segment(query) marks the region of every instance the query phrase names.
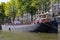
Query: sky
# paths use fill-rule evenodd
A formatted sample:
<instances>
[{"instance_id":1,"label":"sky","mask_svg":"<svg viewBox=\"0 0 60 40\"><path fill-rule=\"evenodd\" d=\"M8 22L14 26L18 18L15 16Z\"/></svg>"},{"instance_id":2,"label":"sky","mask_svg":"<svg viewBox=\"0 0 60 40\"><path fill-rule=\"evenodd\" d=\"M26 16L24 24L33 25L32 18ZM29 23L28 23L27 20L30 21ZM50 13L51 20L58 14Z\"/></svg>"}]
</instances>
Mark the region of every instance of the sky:
<instances>
[{"instance_id":1,"label":"sky","mask_svg":"<svg viewBox=\"0 0 60 40\"><path fill-rule=\"evenodd\" d=\"M0 2L8 2L10 0L0 0Z\"/></svg>"}]
</instances>

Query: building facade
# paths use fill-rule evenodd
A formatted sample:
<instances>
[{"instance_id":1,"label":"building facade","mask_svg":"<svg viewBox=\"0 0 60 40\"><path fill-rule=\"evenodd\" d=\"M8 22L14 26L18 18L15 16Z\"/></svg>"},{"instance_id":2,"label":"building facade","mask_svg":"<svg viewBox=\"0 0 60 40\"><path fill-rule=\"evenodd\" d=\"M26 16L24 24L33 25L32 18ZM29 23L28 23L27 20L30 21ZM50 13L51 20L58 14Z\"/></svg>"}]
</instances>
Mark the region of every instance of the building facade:
<instances>
[{"instance_id":1,"label":"building facade","mask_svg":"<svg viewBox=\"0 0 60 40\"><path fill-rule=\"evenodd\" d=\"M54 17L58 20L56 21L60 22L60 2L57 2L52 5L52 10L54 14Z\"/></svg>"}]
</instances>

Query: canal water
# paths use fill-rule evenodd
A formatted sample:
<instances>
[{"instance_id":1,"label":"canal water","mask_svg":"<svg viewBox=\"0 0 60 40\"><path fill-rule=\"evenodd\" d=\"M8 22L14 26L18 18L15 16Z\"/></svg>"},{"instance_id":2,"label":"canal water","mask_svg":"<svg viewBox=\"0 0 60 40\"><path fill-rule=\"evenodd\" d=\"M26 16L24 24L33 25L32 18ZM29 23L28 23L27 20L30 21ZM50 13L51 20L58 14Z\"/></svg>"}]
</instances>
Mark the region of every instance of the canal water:
<instances>
[{"instance_id":1,"label":"canal water","mask_svg":"<svg viewBox=\"0 0 60 40\"><path fill-rule=\"evenodd\" d=\"M0 40L59 40L58 36L59 37L60 36L56 33L40 33L28 32L13 32L9 31L9 32L4 31L0 31Z\"/></svg>"}]
</instances>

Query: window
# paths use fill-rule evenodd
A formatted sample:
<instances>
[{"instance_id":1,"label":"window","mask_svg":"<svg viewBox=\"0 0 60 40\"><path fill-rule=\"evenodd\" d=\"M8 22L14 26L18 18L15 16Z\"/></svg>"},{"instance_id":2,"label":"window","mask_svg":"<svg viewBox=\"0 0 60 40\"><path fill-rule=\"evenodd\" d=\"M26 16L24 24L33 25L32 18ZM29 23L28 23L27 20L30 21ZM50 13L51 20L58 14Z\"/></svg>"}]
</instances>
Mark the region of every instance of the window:
<instances>
[{"instance_id":1,"label":"window","mask_svg":"<svg viewBox=\"0 0 60 40\"><path fill-rule=\"evenodd\" d=\"M46 18L46 15L43 15L42 18Z\"/></svg>"},{"instance_id":2,"label":"window","mask_svg":"<svg viewBox=\"0 0 60 40\"><path fill-rule=\"evenodd\" d=\"M60 12L58 12L58 16L60 16Z\"/></svg>"}]
</instances>

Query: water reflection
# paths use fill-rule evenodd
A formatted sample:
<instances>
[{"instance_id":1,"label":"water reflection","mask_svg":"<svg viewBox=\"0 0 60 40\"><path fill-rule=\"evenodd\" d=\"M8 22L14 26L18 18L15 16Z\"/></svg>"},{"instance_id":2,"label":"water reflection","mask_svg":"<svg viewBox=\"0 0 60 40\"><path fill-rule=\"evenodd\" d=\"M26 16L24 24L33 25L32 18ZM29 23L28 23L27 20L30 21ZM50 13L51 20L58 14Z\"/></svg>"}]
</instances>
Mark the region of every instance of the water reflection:
<instances>
[{"instance_id":1,"label":"water reflection","mask_svg":"<svg viewBox=\"0 0 60 40\"><path fill-rule=\"evenodd\" d=\"M58 34L54 33L36 33L24 32L2 32L1 30L0 35L0 40L58 40Z\"/></svg>"},{"instance_id":2,"label":"water reflection","mask_svg":"<svg viewBox=\"0 0 60 40\"><path fill-rule=\"evenodd\" d=\"M60 40L60 31L58 34L58 40Z\"/></svg>"}]
</instances>

